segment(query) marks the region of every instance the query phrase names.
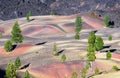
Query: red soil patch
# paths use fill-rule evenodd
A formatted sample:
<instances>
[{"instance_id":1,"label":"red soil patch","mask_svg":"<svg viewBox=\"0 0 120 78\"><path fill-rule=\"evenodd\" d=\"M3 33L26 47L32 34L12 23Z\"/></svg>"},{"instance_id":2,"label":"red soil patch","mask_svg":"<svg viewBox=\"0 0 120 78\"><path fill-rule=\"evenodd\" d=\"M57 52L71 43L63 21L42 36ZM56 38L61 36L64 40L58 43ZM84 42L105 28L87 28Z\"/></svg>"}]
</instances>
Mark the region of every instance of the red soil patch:
<instances>
[{"instance_id":1,"label":"red soil patch","mask_svg":"<svg viewBox=\"0 0 120 78\"><path fill-rule=\"evenodd\" d=\"M22 45L18 45L13 51L9 52L7 52L5 51L3 46L1 47L0 48L0 56L4 57L13 56L19 55L23 54L26 50L32 46L31 44L20 44Z\"/></svg>"},{"instance_id":2,"label":"red soil patch","mask_svg":"<svg viewBox=\"0 0 120 78\"><path fill-rule=\"evenodd\" d=\"M85 61L71 61L73 62L58 63L47 64L47 65L35 67L30 67L29 70L32 75L37 76L37 78L64 78L65 75L69 76L67 77L70 78L72 73L74 70L79 74L81 73L81 69L85 66ZM103 63L96 61L93 63L92 70L94 70L97 66L97 68L102 69L106 69L106 71L109 67L110 68L109 64ZM90 70L86 73L89 74L90 74L91 70Z\"/></svg>"},{"instance_id":3,"label":"red soil patch","mask_svg":"<svg viewBox=\"0 0 120 78\"><path fill-rule=\"evenodd\" d=\"M112 53L112 57L115 58L120 59L120 54Z\"/></svg>"}]
</instances>

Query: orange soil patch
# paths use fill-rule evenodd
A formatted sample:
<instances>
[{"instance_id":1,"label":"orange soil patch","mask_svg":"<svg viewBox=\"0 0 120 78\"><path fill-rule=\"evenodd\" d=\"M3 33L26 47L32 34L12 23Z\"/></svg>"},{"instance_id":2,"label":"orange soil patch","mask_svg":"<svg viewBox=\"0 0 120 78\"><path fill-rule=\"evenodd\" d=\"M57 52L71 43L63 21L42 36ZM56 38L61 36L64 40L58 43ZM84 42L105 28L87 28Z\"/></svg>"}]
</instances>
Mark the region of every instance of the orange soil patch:
<instances>
[{"instance_id":1,"label":"orange soil patch","mask_svg":"<svg viewBox=\"0 0 120 78\"><path fill-rule=\"evenodd\" d=\"M19 55L23 54L26 50L32 46L31 44L20 44L22 45L18 45L13 51L9 52L7 52L5 51L3 46L1 47L0 48L0 56L4 57L13 56Z\"/></svg>"},{"instance_id":2,"label":"orange soil patch","mask_svg":"<svg viewBox=\"0 0 120 78\"><path fill-rule=\"evenodd\" d=\"M120 54L112 53L112 57L115 58L120 59Z\"/></svg>"}]
</instances>

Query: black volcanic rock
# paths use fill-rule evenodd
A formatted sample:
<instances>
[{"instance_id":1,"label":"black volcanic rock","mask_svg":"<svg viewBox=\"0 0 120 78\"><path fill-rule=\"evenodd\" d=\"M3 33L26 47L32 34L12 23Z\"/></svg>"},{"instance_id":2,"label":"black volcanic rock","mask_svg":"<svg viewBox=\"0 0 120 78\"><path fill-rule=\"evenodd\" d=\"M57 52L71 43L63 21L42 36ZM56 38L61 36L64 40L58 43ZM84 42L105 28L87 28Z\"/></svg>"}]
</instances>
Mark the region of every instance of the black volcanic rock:
<instances>
[{"instance_id":1,"label":"black volcanic rock","mask_svg":"<svg viewBox=\"0 0 120 78\"><path fill-rule=\"evenodd\" d=\"M32 15L49 15L51 11L55 14L58 15L67 15L74 14L82 12L87 12L96 11L99 15L103 16L107 14L108 15L109 15L111 21L114 21L115 25L115 27L119 27L120 23L119 20L120 22L120 0L0 0L0 19L5 20L15 18L21 17L25 17L28 11L31 11L32 13Z\"/></svg>"}]
</instances>

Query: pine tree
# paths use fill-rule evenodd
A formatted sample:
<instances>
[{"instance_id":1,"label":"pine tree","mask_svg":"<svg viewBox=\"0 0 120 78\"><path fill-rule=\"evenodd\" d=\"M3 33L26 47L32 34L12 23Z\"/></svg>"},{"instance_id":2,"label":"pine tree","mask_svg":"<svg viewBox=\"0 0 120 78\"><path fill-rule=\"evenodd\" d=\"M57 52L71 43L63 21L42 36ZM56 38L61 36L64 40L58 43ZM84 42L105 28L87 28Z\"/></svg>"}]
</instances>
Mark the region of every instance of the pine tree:
<instances>
[{"instance_id":1,"label":"pine tree","mask_svg":"<svg viewBox=\"0 0 120 78\"><path fill-rule=\"evenodd\" d=\"M99 51L99 50L103 49L104 42L103 41L103 40L101 36L96 36L95 45L95 49Z\"/></svg>"},{"instance_id":2,"label":"pine tree","mask_svg":"<svg viewBox=\"0 0 120 78\"><path fill-rule=\"evenodd\" d=\"M79 34L80 33L75 33L75 39L78 40L80 39Z\"/></svg>"},{"instance_id":3,"label":"pine tree","mask_svg":"<svg viewBox=\"0 0 120 78\"><path fill-rule=\"evenodd\" d=\"M110 34L108 37L109 42L110 41L112 40L112 36Z\"/></svg>"},{"instance_id":4,"label":"pine tree","mask_svg":"<svg viewBox=\"0 0 120 78\"><path fill-rule=\"evenodd\" d=\"M13 51L12 50L12 42L9 40L7 40L4 44L4 48L6 51L7 52Z\"/></svg>"},{"instance_id":5,"label":"pine tree","mask_svg":"<svg viewBox=\"0 0 120 78\"><path fill-rule=\"evenodd\" d=\"M5 70L5 78L16 78L16 69L13 63L11 62L13 61L9 61L9 62Z\"/></svg>"},{"instance_id":6,"label":"pine tree","mask_svg":"<svg viewBox=\"0 0 120 78\"><path fill-rule=\"evenodd\" d=\"M57 45L55 42L53 45L53 55L58 56L58 52Z\"/></svg>"},{"instance_id":7,"label":"pine tree","mask_svg":"<svg viewBox=\"0 0 120 78\"><path fill-rule=\"evenodd\" d=\"M75 70L74 72L73 70L71 78L78 78L78 76Z\"/></svg>"},{"instance_id":8,"label":"pine tree","mask_svg":"<svg viewBox=\"0 0 120 78\"><path fill-rule=\"evenodd\" d=\"M30 75L28 71L26 70L24 74L24 78L30 78Z\"/></svg>"},{"instance_id":9,"label":"pine tree","mask_svg":"<svg viewBox=\"0 0 120 78\"><path fill-rule=\"evenodd\" d=\"M107 60L111 59L111 52L109 50L106 54L106 59L109 59Z\"/></svg>"},{"instance_id":10,"label":"pine tree","mask_svg":"<svg viewBox=\"0 0 120 78\"><path fill-rule=\"evenodd\" d=\"M96 67L94 71L95 75L98 75L99 73L99 69L97 68Z\"/></svg>"},{"instance_id":11,"label":"pine tree","mask_svg":"<svg viewBox=\"0 0 120 78\"><path fill-rule=\"evenodd\" d=\"M88 38L88 42L89 44L93 44L94 45L96 37L95 34L94 30L93 32L92 30L89 34Z\"/></svg>"},{"instance_id":12,"label":"pine tree","mask_svg":"<svg viewBox=\"0 0 120 78\"><path fill-rule=\"evenodd\" d=\"M14 64L17 70L18 68L19 70L19 68L21 65L21 61L19 57L17 57L14 63Z\"/></svg>"},{"instance_id":13,"label":"pine tree","mask_svg":"<svg viewBox=\"0 0 120 78\"><path fill-rule=\"evenodd\" d=\"M18 22L15 22L15 23L12 29L11 34L11 38L12 42L19 43L21 43L23 41L23 37L21 33L21 30L19 26Z\"/></svg>"},{"instance_id":14,"label":"pine tree","mask_svg":"<svg viewBox=\"0 0 120 78\"><path fill-rule=\"evenodd\" d=\"M91 61L89 62L95 61L96 57L95 54L95 50L93 45L89 45L87 48L87 61Z\"/></svg>"},{"instance_id":15,"label":"pine tree","mask_svg":"<svg viewBox=\"0 0 120 78\"><path fill-rule=\"evenodd\" d=\"M104 23L106 27L109 27L109 18L106 14L104 17Z\"/></svg>"},{"instance_id":16,"label":"pine tree","mask_svg":"<svg viewBox=\"0 0 120 78\"><path fill-rule=\"evenodd\" d=\"M29 11L26 16L27 21L29 22L30 20L30 16L32 15L30 11Z\"/></svg>"},{"instance_id":17,"label":"pine tree","mask_svg":"<svg viewBox=\"0 0 120 78\"><path fill-rule=\"evenodd\" d=\"M86 73L87 69L86 68L82 68L81 73L81 78L86 78Z\"/></svg>"},{"instance_id":18,"label":"pine tree","mask_svg":"<svg viewBox=\"0 0 120 78\"><path fill-rule=\"evenodd\" d=\"M66 59L66 55L64 54L62 54L61 59L63 63Z\"/></svg>"},{"instance_id":19,"label":"pine tree","mask_svg":"<svg viewBox=\"0 0 120 78\"><path fill-rule=\"evenodd\" d=\"M80 16L77 16L75 22L75 35L77 36L74 37L78 39L80 37L76 37L78 36L80 35L78 35L82 28L82 20Z\"/></svg>"}]
</instances>

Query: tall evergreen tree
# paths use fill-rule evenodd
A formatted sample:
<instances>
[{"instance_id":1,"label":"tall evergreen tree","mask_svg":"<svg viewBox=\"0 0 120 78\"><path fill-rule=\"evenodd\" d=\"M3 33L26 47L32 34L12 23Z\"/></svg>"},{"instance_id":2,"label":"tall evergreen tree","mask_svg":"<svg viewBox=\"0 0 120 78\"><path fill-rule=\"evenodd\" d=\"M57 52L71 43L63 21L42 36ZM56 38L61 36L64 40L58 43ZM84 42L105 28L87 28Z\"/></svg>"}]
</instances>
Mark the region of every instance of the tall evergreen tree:
<instances>
[{"instance_id":1,"label":"tall evergreen tree","mask_svg":"<svg viewBox=\"0 0 120 78\"><path fill-rule=\"evenodd\" d=\"M23 37L21 33L21 30L19 26L18 22L15 22L15 23L12 29L11 34L11 38L12 42L17 43L21 43L23 41Z\"/></svg>"},{"instance_id":2,"label":"tall evergreen tree","mask_svg":"<svg viewBox=\"0 0 120 78\"><path fill-rule=\"evenodd\" d=\"M24 74L24 78L30 78L30 75L28 71L26 70Z\"/></svg>"},{"instance_id":3,"label":"tall evergreen tree","mask_svg":"<svg viewBox=\"0 0 120 78\"><path fill-rule=\"evenodd\" d=\"M99 50L103 49L104 42L103 41L103 40L101 36L96 36L95 45L95 49L99 51Z\"/></svg>"},{"instance_id":4,"label":"tall evergreen tree","mask_svg":"<svg viewBox=\"0 0 120 78\"><path fill-rule=\"evenodd\" d=\"M81 31L82 27L82 20L80 16L77 16L75 22L75 39L79 39L79 32Z\"/></svg>"},{"instance_id":5,"label":"tall evergreen tree","mask_svg":"<svg viewBox=\"0 0 120 78\"><path fill-rule=\"evenodd\" d=\"M18 68L19 70L19 68L21 65L21 61L19 57L17 57L14 63L14 64L17 70Z\"/></svg>"},{"instance_id":6,"label":"tall evergreen tree","mask_svg":"<svg viewBox=\"0 0 120 78\"><path fill-rule=\"evenodd\" d=\"M5 70L5 78L16 78L16 69L13 63L11 62L13 61L9 61L9 62Z\"/></svg>"},{"instance_id":7,"label":"tall evergreen tree","mask_svg":"<svg viewBox=\"0 0 120 78\"><path fill-rule=\"evenodd\" d=\"M104 23L106 27L109 27L109 18L106 14L104 17Z\"/></svg>"},{"instance_id":8,"label":"tall evergreen tree","mask_svg":"<svg viewBox=\"0 0 120 78\"><path fill-rule=\"evenodd\" d=\"M77 16L75 22L75 32L78 33L81 31L82 27L82 20L80 16Z\"/></svg>"},{"instance_id":9,"label":"tall evergreen tree","mask_svg":"<svg viewBox=\"0 0 120 78\"><path fill-rule=\"evenodd\" d=\"M12 50L12 42L9 40L7 40L4 44L4 48L6 51L7 52L13 51Z\"/></svg>"},{"instance_id":10,"label":"tall evergreen tree","mask_svg":"<svg viewBox=\"0 0 120 78\"><path fill-rule=\"evenodd\" d=\"M53 45L53 55L58 56L58 52L57 45L55 42Z\"/></svg>"},{"instance_id":11,"label":"tall evergreen tree","mask_svg":"<svg viewBox=\"0 0 120 78\"><path fill-rule=\"evenodd\" d=\"M29 22L30 20L30 16L33 14L29 11L26 16L27 21Z\"/></svg>"},{"instance_id":12,"label":"tall evergreen tree","mask_svg":"<svg viewBox=\"0 0 120 78\"><path fill-rule=\"evenodd\" d=\"M94 45L96 37L95 34L94 30L93 32L92 30L89 34L88 38L88 42L89 44L93 44Z\"/></svg>"},{"instance_id":13,"label":"tall evergreen tree","mask_svg":"<svg viewBox=\"0 0 120 78\"><path fill-rule=\"evenodd\" d=\"M95 61L96 57L95 54L95 50L93 45L89 45L87 48L87 61L91 61L89 62Z\"/></svg>"}]
</instances>

